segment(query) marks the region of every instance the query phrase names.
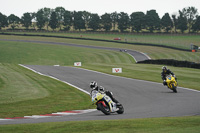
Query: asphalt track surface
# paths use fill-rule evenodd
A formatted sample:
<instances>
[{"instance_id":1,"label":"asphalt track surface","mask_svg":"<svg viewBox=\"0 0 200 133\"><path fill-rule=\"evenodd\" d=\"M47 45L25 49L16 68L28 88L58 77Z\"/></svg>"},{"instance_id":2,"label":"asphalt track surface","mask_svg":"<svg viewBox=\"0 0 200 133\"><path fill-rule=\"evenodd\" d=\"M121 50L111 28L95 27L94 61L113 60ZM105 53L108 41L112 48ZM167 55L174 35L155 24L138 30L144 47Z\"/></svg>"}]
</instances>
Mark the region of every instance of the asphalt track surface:
<instances>
[{"instance_id":1,"label":"asphalt track surface","mask_svg":"<svg viewBox=\"0 0 200 133\"><path fill-rule=\"evenodd\" d=\"M102 73L74 67L56 66L47 66L29 65L25 66L29 68L41 73L58 79L62 81L65 81L90 93L89 83L94 80L98 82L98 84L103 86L107 89L113 92L115 98L119 100L123 105L125 109L124 114L112 114L108 116L104 115L101 111L96 111L84 114L64 116L44 118L34 119L26 119L10 120L6 120L0 121L0 124L10 124L33 123L49 122L68 121L73 121L96 120L101 120L122 119L143 118L162 117L166 117L189 116L200 115L200 92L184 88L178 87L178 93L174 93L159 83L145 81L126 78L115 76L110 75Z\"/></svg>"}]
</instances>

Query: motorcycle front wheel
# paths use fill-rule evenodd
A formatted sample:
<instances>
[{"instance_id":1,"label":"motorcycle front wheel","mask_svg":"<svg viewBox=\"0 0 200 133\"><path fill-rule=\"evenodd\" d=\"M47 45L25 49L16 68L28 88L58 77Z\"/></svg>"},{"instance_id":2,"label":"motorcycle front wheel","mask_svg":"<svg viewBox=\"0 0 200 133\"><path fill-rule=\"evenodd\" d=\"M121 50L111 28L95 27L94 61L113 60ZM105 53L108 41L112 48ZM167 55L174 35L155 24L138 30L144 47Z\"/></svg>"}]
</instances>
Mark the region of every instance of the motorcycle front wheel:
<instances>
[{"instance_id":1,"label":"motorcycle front wheel","mask_svg":"<svg viewBox=\"0 0 200 133\"><path fill-rule=\"evenodd\" d=\"M121 104L118 108L120 109L116 112L119 114L123 114L124 113L124 109L122 105Z\"/></svg>"},{"instance_id":2,"label":"motorcycle front wheel","mask_svg":"<svg viewBox=\"0 0 200 133\"><path fill-rule=\"evenodd\" d=\"M173 92L177 93L176 87L173 83L172 85L172 88Z\"/></svg>"},{"instance_id":3,"label":"motorcycle front wheel","mask_svg":"<svg viewBox=\"0 0 200 133\"><path fill-rule=\"evenodd\" d=\"M105 108L104 105L102 103L98 103L97 106L105 115L110 115L110 110L108 106L107 107L107 104Z\"/></svg>"}]
</instances>

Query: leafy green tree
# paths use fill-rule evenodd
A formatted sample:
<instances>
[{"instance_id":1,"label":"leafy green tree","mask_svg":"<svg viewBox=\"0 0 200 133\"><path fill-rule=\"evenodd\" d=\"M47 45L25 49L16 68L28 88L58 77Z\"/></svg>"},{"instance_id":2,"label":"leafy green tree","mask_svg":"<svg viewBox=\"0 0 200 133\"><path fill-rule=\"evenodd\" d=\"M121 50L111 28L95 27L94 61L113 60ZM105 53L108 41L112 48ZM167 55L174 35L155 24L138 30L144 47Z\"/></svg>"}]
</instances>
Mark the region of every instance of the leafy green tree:
<instances>
[{"instance_id":1,"label":"leafy green tree","mask_svg":"<svg viewBox=\"0 0 200 133\"><path fill-rule=\"evenodd\" d=\"M56 7L55 10L57 17L60 29L61 31L62 28L61 27L64 21L64 18L65 8L61 7Z\"/></svg>"},{"instance_id":2,"label":"leafy green tree","mask_svg":"<svg viewBox=\"0 0 200 133\"><path fill-rule=\"evenodd\" d=\"M52 13L52 9L48 8L46 8L46 7L42 9L44 13L45 24L47 25L47 29L48 31L48 27L50 19Z\"/></svg>"},{"instance_id":3,"label":"leafy green tree","mask_svg":"<svg viewBox=\"0 0 200 133\"><path fill-rule=\"evenodd\" d=\"M73 15L73 23L74 27L77 31L78 28L80 32L81 29L86 29L85 24L85 22L83 18L83 14L80 10L79 12L74 12Z\"/></svg>"},{"instance_id":4,"label":"leafy green tree","mask_svg":"<svg viewBox=\"0 0 200 133\"><path fill-rule=\"evenodd\" d=\"M177 33L177 29L176 31L178 23L178 18L177 20L176 15L172 15L172 20L175 33Z\"/></svg>"},{"instance_id":5,"label":"leafy green tree","mask_svg":"<svg viewBox=\"0 0 200 133\"><path fill-rule=\"evenodd\" d=\"M102 15L101 18L101 22L103 29L107 30L105 31L110 31L112 27L112 23L111 14L106 13Z\"/></svg>"},{"instance_id":6,"label":"leafy green tree","mask_svg":"<svg viewBox=\"0 0 200 133\"><path fill-rule=\"evenodd\" d=\"M3 15L0 11L0 30L4 27L8 26L7 16L5 15Z\"/></svg>"},{"instance_id":7,"label":"leafy green tree","mask_svg":"<svg viewBox=\"0 0 200 133\"><path fill-rule=\"evenodd\" d=\"M31 26L32 22L32 18L30 13L24 13L21 19L21 22L26 28L27 29Z\"/></svg>"},{"instance_id":8,"label":"leafy green tree","mask_svg":"<svg viewBox=\"0 0 200 133\"><path fill-rule=\"evenodd\" d=\"M91 14L91 19L90 17L89 26L88 24L89 28L90 28L94 30L95 31L100 28L100 18L98 14Z\"/></svg>"},{"instance_id":9,"label":"leafy green tree","mask_svg":"<svg viewBox=\"0 0 200 133\"><path fill-rule=\"evenodd\" d=\"M187 8L183 8L182 12L184 17L187 18L188 25L189 31L190 33L192 25L194 24L194 20L197 16L198 13L196 8L194 7L189 7Z\"/></svg>"},{"instance_id":10,"label":"leafy green tree","mask_svg":"<svg viewBox=\"0 0 200 133\"><path fill-rule=\"evenodd\" d=\"M135 12L131 14L130 17L130 24L132 28L132 31L134 31L134 30L138 32L141 31L141 30L144 25L144 20L145 14L142 12Z\"/></svg>"},{"instance_id":11,"label":"leafy green tree","mask_svg":"<svg viewBox=\"0 0 200 133\"><path fill-rule=\"evenodd\" d=\"M118 27L120 30L122 32L128 28L129 26L129 20L130 22L128 14L123 12L122 12L118 14L119 18L118 19Z\"/></svg>"},{"instance_id":12,"label":"leafy green tree","mask_svg":"<svg viewBox=\"0 0 200 133\"><path fill-rule=\"evenodd\" d=\"M52 12L49 23L49 25L53 30L54 31L58 26L58 21L57 17L56 12Z\"/></svg>"},{"instance_id":13,"label":"leafy green tree","mask_svg":"<svg viewBox=\"0 0 200 133\"><path fill-rule=\"evenodd\" d=\"M165 30L168 34L168 31L172 29L173 25L172 21L169 15L169 13L164 13L166 14L162 17L161 21L161 25L164 30L165 28Z\"/></svg>"},{"instance_id":14,"label":"leafy green tree","mask_svg":"<svg viewBox=\"0 0 200 133\"><path fill-rule=\"evenodd\" d=\"M185 30L187 30L188 26L187 28L187 19L181 11L179 9L179 13L178 22L177 29L180 29L183 34Z\"/></svg>"},{"instance_id":15,"label":"leafy green tree","mask_svg":"<svg viewBox=\"0 0 200 133\"><path fill-rule=\"evenodd\" d=\"M32 21L32 26L36 31L36 13L34 12L31 13L31 18L33 22Z\"/></svg>"},{"instance_id":16,"label":"leafy green tree","mask_svg":"<svg viewBox=\"0 0 200 133\"><path fill-rule=\"evenodd\" d=\"M91 16L91 13L86 11L84 11L82 12L83 16L83 20L85 21L86 30L88 27Z\"/></svg>"},{"instance_id":17,"label":"leafy green tree","mask_svg":"<svg viewBox=\"0 0 200 133\"><path fill-rule=\"evenodd\" d=\"M63 25L65 26L65 30L70 30L70 28L72 24L72 13L69 11L65 11L64 16L64 21Z\"/></svg>"},{"instance_id":18,"label":"leafy green tree","mask_svg":"<svg viewBox=\"0 0 200 133\"><path fill-rule=\"evenodd\" d=\"M12 14L8 16L8 22L11 26L13 30L14 30L16 26L20 23L20 18L16 16L13 14Z\"/></svg>"},{"instance_id":19,"label":"leafy green tree","mask_svg":"<svg viewBox=\"0 0 200 133\"><path fill-rule=\"evenodd\" d=\"M112 14L111 12L111 18L113 26L113 30L116 30L116 27L118 20L119 17L117 12L113 12Z\"/></svg>"},{"instance_id":20,"label":"leafy green tree","mask_svg":"<svg viewBox=\"0 0 200 133\"><path fill-rule=\"evenodd\" d=\"M37 27L41 30L45 25L45 21L44 12L41 8L36 14Z\"/></svg>"},{"instance_id":21,"label":"leafy green tree","mask_svg":"<svg viewBox=\"0 0 200 133\"><path fill-rule=\"evenodd\" d=\"M147 11L147 13L145 17L145 21L146 29L150 31L152 33L155 29L159 29L160 27L160 19L157 13L156 14L156 10L149 10L151 11Z\"/></svg>"},{"instance_id":22,"label":"leafy green tree","mask_svg":"<svg viewBox=\"0 0 200 133\"><path fill-rule=\"evenodd\" d=\"M192 30L195 32L198 32L200 29L200 16L198 16L195 22L192 26Z\"/></svg>"}]
</instances>

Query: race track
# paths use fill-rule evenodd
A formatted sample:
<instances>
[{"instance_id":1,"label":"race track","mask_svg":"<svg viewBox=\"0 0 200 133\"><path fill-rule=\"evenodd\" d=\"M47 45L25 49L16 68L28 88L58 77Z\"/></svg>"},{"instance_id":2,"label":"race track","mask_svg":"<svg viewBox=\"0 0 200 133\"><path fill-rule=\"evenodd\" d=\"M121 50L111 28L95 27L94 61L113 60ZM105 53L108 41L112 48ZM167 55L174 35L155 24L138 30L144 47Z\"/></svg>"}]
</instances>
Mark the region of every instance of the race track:
<instances>
[{"instance_id":1,"label":"race track","mask_svg":"<svg viewBox=\"0 0 200 133\"><path fill-rule=\"evenodd\" d=\"M53 66L46 66L28 65L25 66L29 68L41 73L58 79L69 83L82 89L90 93L89 83L94 80L98 82L98 84L103 86L114 93L114 95L123 105L125 109L125 113L121 115L114 114L107 116L102 113L103 112L96 111L88 113L75 115L49 117L47 118L32 119L0 120L0 124L10 124L33 123L47 122L66 121L71 121L94 120L122 119L141 118L160 117L164 117L183 116L200 115L200 92L188 89L178 87L178 93L172 93L172 91L168 89L161 84L147 81L137 80L114 76L84 69L71 67ZM38 41L16 40L12 40L0 39L4 41L12 41L40 43L50 44L57 45L62 45L78 47L90 48L110 50L119 51L124 51L124 49L101 47L91 46L72 44L64 43L48 42ZM125 51L132 56L136 62L149 59L147 55L136 51L130 50Z\"/></svg>"},{"instance_id":2,"label":"race track","mask_svg":"<svg viewBox=\"0 0 200 133\"><path fill-rule=\"evenodd\" d=\"M0 124L9 124L32 123L48 122L67 121L72 121L93 120L124 119L141 118L160 117L164 117L187 116L200 115L200 92L184 88L178 88L178 93L172 93L172 91L168 89L161 84L152 82L131 79L120 77L110 75L88 70L79 68L72 67L52 66L25 65L30 68L40 73L54 77L60 80L65 81L78 87L90 92L89 83L94 80L98 82L98 84L103 86L109 90L113 92L114 96L122 103L125 109L125 113L121 115L114 114L107 116L102 113L103 112L95 111L90 113L75 115L64 116L44 118L34 119L4 120L0 121Z\"/></svg>"}]
</instances>

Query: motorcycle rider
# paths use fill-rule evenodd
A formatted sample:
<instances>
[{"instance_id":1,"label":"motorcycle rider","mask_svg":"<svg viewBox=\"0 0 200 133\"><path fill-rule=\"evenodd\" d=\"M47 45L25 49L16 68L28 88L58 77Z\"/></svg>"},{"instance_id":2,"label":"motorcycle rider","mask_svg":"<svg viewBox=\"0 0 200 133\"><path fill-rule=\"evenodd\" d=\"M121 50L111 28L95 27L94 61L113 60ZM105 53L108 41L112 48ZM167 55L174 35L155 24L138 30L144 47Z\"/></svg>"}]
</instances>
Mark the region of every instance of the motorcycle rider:
<instances>
[{"instance_id":1,"label":"motorcycle rider","mask_svg":"<svg viewBox=\"0 0 200 133\"><path fill-rule=\"evenodd\" d=\"M162 68L161 77L163 81L163 84L164 86L167 85L166 81L166 77L171 74L174 78L175 76L175 80L177 80L177 79L174 74L169 68L168 70L166 66L163 66Z\"/></svg>"},{"instance_id":2,"label":"motorcycle rider","mask_svg":"<svg viewBox=\"0 0 200 133\"><path fill-rule=\"evenodd\" d=\"M120 105L121 105L113 96L112 92L111 92L107 90L105 91L104 87L100 86L98 86L96 81L92 81L90 84L90 88L92 89L90 94L92 94L92 90L93 92L94 90L99 91L99 92L104 93L111 98L113 102L115 102L117 106Z\"/></svg>"}]
</instances>

